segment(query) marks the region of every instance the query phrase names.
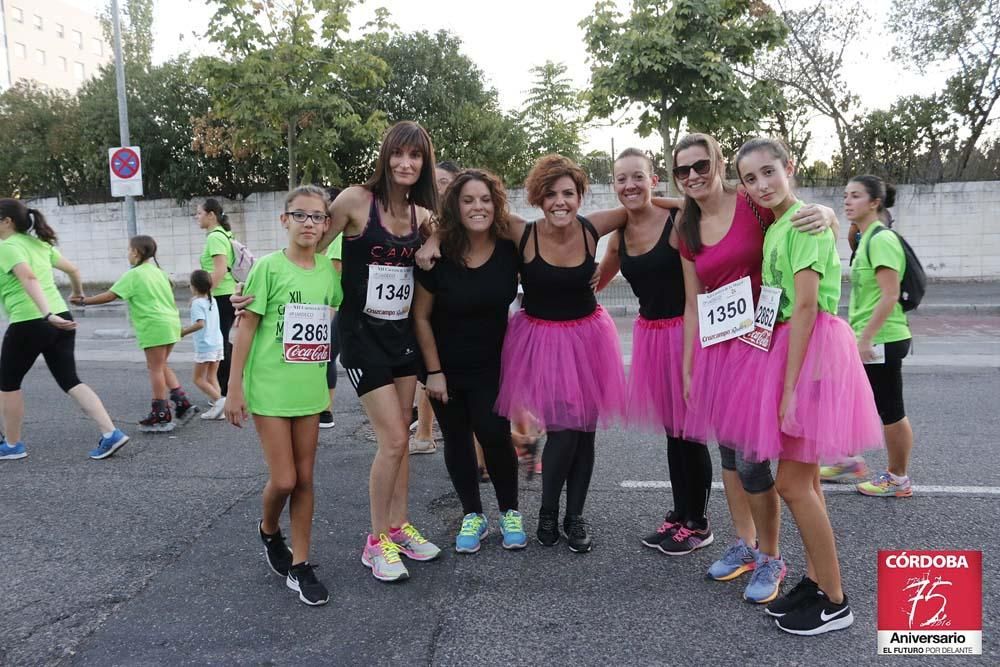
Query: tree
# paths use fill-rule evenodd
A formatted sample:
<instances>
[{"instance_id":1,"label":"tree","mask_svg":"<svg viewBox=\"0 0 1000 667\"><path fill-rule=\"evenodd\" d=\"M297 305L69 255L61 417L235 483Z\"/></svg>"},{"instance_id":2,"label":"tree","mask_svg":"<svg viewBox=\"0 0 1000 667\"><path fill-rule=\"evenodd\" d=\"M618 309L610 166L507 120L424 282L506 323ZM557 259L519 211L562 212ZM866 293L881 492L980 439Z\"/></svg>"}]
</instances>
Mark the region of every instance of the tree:
<instances>
[{"instance_id":1,"label":"tree","mask_svg":"<svg viewBox=\"0 0 1000 667\"><path fill-rule=\"evenodd\" d=\"M963 142L956 177L962 177L1000 99L1000 0L926 0L908 1L894 0L890 24L901 43L892 50L895 58L922 72L931 64L955 64L956 68L945 84L944 96L953 112L960 118L969 134Z\"/></svg>"},{"instance_id":2,"label":"tree","mask_svg":"<svg viewBox=\"0 0 1000 667\"><path fill-rule=\"evenodd\" d=\"M832 120L837 137L843 179L853 175L852 156L853 125L859 101L843 76L845 54L855 49L858 41L870 28L870 18L859 1L832 11L822 2L801 10L786 10L779 1L780 16L788 29L787 41L761 63L755 75L762 80L772 81L780 86L787 100L789 112L806 107ZM776 121L786 139L792 138L788 117L782 118L776 113ZM805 128L800 124L800 137ZM806 146L801 146L803 154Z\"/></svg>"},{"instance_id":3,"label":"tree","mask_svg":"<svg viewBox=\"0 0 1000 667\"><path fill-rule=\"evenodd\" d=\"M873 173L897 182L939 182L943 177L948 154L953 154L957 129L940 97L909 96L899 99L887 110L874 110L856 120L848 155L854 173ZM843 160L839 154L835 160Z\"/></svg>"},{"instance_id":4,"label":"tree","mask_svg":"<svg viewBox=\"0 0 1000 667\"><path fill-rule=\"evenodd\" d=\"M522 118L530 137L532 150L535 155L557 153L578 161L581 156L581 132L583 128L582 112L583 108L579 92L574 88L570 79L566 76L567 68L566 64L547 61L542 65L530 69L535 79L528 93Z\"/></svg>"},{"instance_id":5,"label":"tree","mask_svg":"<svg viewBox=\"0 0 1000 667\"><path fill-rule=\"evenodd\" d=\"M587 174L589 180L593 183L612 183L613 157L605 151L598 150L594 150L583 156L580 162L580 166Z\"/></svg>"},{"instance_id":6,"label":"tree","mask_svg":"<svg viewBox=\"0 0 1000 667\"><path fill-rule=\"evenodd\" d=\"M348 13L355 0L216 0L217 8L207 34L226 60L215 58L204 59L200 64L213 100L210 117L203 118L210 126L220 122L227 130L217 135L228 143L226 147L201 144L205 151L227 150L234 155L254 150L267 159L283 151L286 162L289 189L301 181L336 181L341 173L333 153L348 142L375 143L386 125L383 114L376 111L361 116L357 110L358 104L346 92L352 89L378 87L385 73L385 64L345 36L350 27Z\"/></svg>"},{"instance_id":7,"label":"tree","mask_svg":"<svg viewBox=\"0 0 1000 667\"><path fill-rule=\"evenodd\" d=\"M154 41L153 32L153 0L126 0L119 5L122 15L120 18L123 55L125 62L147 69L151 66ZM105 40L109 44L114 44L111 1L108 1L102 14L99 19Z\"/></svg>"},{"instance_id":8,"label":"tree","mask_svg":"<svg viewBox=\"0 0 1000 667\"><path fill-rule=\"evenodd\" d=\"M384 10L370 27L374 28L364 39L364 46L372 55L386 63L387 69L381 84L352 91L351 96L363 113L382 112L389 124L402 120L415 120L426 128L434 141L437 158L451 160L461 165L483 167L495 172L510 183L522 179L528 168L527 136L513 115L506 114L500 109L496 91L486 85L483 72L461 51L462 43L458 37L448 31L403 33L390 23ZM345 168L346 182L362 182L368 178L373 167L377 143L345 145L336 155Z\"/></svg>"},{"instance_id":9,"label":"tree","mask_svg":"<svg viewBox=\"0 0 1000 667\"><path fill-rule=\"evenodd\" d=\"M0 162L0 190L11 196L30 197L55 195L62 196L67 192L67 173L74 169L68 156L74 153L77 135L73 122L76 115L76 104L74 99L64 93L43 90L35 83L21 79L0 95Z\"/></svg>"},{"instance_id":10,"label":"tree","mask_svg":"<svg viewBox=\"0 0 1000 667\"><path fill-rule=\"evenodd\" d=\"M739 66L747 69L760 52L780 42L786 31L784 24L762 0L677 0L669 4L658 0L633 0L630 16L621 16L611 0L599 1L592 15L581 23L591 63L591 90L588 96L590 117L610 117L635 105L641 109L638 131L643 137L657 131L662 138L667 173L672 166L672 150L682 126L714 133L723 128L746 132L757 128L758 119L772 114L782 98L769 81L751 79L738 71Z\"/></svg>"}]
</instances>

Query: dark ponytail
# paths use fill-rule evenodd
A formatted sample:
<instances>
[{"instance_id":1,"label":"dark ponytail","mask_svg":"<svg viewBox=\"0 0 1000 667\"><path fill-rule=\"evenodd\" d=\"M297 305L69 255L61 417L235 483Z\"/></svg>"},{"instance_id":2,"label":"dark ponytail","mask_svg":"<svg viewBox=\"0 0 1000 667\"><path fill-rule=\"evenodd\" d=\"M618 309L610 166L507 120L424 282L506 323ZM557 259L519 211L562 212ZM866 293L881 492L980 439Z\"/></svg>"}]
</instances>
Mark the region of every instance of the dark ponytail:
<instances>
[{"instance_id":1,"label":"dark ponytail","mask_svg":"<svg viewBox=\"0 0 1000 667\"><path fill-rule=\"evenodd\" d=\"M57 241L57 236L53 229L48 225L46 220L42 213L36 209L28 207L18 199L4 198L0 200L0 219L9 217L13 220L15 229L21 233L33 232L36 237L48 244L55 245Z\"/></svg>"},{"instance_id":2,"label":"dark ponytail","mask_svg":"<svg viewBox=\"0 0 1000 667\"><path fill-rule=\"evenodd\" d=\"M217 220L222 227L227 231L231 231L231 226L220 202L214 198L207 198L202 206L203 210L207 213L211 213L215 214Z\"/></svg>"},{"instance_id":3,"label":"dark ponytail","mask_svg":"<svg viewBox=\"0 0 1000 667\"><path fill-rule=\"evenodd\" d=\"M879 205L877 211L880 214L887 209L893 207L895 203L896 191L895 186L884 182L883 179L873 175L859 175L850 179L850 182L862 184L870 198L879 200Z\"/></svg>"},{"instance_id":4,"label":"dark ponytail","mask_svg":"<svg viewBox=\"0 0 1000 667\"><path fill-rule=\"evenodd\" d=\"M139 264L143 263L151 259L159 266L155 256L157 251L157 245L155 241L152 237L145 235L138 235L130 239L130 246L139 256Z\"/></svg>"}]
</instances>

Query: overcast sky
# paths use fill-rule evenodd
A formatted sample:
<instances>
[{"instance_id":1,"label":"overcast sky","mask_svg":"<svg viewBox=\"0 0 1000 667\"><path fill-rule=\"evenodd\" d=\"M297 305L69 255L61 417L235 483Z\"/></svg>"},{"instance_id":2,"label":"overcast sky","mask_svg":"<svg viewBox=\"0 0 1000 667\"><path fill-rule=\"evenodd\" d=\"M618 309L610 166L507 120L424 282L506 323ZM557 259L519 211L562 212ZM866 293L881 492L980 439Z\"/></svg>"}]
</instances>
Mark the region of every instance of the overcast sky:
<instances>
[{"instance_id":1,"label":"overcast sky","mask_svg":"<svg viewBox=\"0 0 1000 667\"><path fill-rule=\"evenodd\" d=\"M579 22L593 9L594 0L513 0L490 4L460 0L370 0L353 11L352 25L356 31L373 16L375 7L383 6L389 9L395 23L404 29L434 31L444 28L456 33L464 43L464 51L484 72L489 84L498 90L501 104L506 109L520 108L525 92L531 86L530 68L547 60L566 63L575 84L582 89L588 84L589 70ZM869 108L886 108L899 96L926 91L927 85L916 75L906 72L889 60L888 29L883 25L892 0L869 0L866 7L873 16L869 40L851 56L846 74L850 86ZM161 62L186 51L206 54L211 49L193 35L203 31L213 12L208 2L193 0L155 0L155 62ZM599 149L610 152L613 137L617 151L632 144L644 148L660 149L658 137L639 138L632 127L597 126L587 132L586 150ZM832 128L822 121L816 121L810 159L828 159L835 145ZM106 0L70 0L76 4L98 10L104 6ZM787 0L791 7L808 5L810 0ZM626 0L618 0L618 5L624 8L631 4Z\"/></svg>"}]
</instances>

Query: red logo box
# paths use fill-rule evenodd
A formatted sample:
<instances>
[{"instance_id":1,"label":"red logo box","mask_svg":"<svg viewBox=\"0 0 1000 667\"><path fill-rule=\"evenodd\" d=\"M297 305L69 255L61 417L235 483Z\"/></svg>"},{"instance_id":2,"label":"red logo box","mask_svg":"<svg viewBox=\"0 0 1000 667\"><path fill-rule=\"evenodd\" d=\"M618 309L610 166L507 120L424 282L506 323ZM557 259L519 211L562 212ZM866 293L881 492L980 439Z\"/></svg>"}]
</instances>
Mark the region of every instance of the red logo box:
<instances>
[{"instance_id":1,"label":"red logo box","mask_svg":"<svg viewBox=\"0 0 1000 667\"><path fill-rule=\"evenodd\" d=\"M878 654L957 655L962 654L977 655L982 654L982 551L897 551L879 550L878 555Z\"/></svg>"}]
</instances>

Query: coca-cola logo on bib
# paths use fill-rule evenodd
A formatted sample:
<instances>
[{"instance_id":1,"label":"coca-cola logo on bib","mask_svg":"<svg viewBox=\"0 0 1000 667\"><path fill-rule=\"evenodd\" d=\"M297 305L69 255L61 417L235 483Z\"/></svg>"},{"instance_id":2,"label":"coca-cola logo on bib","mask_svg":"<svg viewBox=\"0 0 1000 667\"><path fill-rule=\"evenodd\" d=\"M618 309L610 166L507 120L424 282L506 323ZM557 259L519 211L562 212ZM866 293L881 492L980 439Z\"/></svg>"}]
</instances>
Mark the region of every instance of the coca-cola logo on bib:
<instances>
[{"instance_id":1,"label":"coca-cola logo on bib","mask_svg":"<svg viewBox=\"0 0 1000 667\"><path fill-rule=\"evenodd\" d=\"M284 345L284 356L286 362L298 363L325 362L329 360L330 354L330 344L300 344L294 343Z\"/></svg>"}]
</instances>

